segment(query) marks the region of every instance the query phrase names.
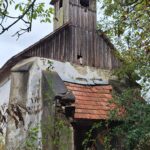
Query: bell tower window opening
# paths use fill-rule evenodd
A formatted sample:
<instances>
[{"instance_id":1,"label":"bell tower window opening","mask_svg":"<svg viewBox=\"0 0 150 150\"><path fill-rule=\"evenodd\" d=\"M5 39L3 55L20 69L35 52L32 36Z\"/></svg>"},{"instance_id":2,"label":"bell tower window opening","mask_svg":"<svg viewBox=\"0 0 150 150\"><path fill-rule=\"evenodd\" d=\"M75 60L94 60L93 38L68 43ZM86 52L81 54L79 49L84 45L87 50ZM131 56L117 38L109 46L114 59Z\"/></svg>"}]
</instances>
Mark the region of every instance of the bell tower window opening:
<instances>
[{"instance_id":1,"label":"bell tower window opening","mask_svg":"<svg viewBox=\"0 0 150 150\"><path fill-rule=\"evenodd\" d=\"M81 55L77 55L77 58L81 66L82 64L83 66L83 57Z\"/></svg>"},{"instance_id":2,"label":"bell tower window opening","mask_svg":"<svg viewBox=\"0 0 150 150\"><path fill-rule=\"evenodd\" d=\"M85 7L89 7L89 0L80 0L80 2L81 6Z\"/></svg>"},{"instance_id":3,"label":"bell tower window opening","mask_svg":"<svg viewBox=\"0 0 150 150\"><path fill-rule=\"evenodd\" d=\"M59 8L62 8L63 6L63 0L60 0L59 3Z\"/></svg>"}]
</instances>

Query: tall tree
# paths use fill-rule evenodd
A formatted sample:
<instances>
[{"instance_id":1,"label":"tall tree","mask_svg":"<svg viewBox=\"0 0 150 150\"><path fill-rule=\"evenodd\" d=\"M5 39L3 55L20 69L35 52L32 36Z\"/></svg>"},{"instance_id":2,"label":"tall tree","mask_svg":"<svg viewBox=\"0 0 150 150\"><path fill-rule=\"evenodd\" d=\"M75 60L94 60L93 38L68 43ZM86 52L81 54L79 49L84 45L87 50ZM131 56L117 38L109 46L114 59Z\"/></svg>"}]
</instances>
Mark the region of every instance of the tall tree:
<instances>
[{"instance_id":1,"label":"tall tree","mask_svg":"<svg viewBox=\"0 0 150 150\"><path fill-rule=\"evenodd\" d=\"M142 84L146 91L149 90L150 86L150 31L150 1L148 0L98 0L101 4L101 12L104 12L104 15L100 15L100 19L98 27L108 34L108 35L112 40L119 52L119 56L122 60L123 63L121 68L117 72L120 78L123 77L127 78L130 82L128 83L132 83L132 81L136 81L140 77L143 84Z\"/></svg>"},{"instance_id":2,"label":"tall tree","mask_svg":"<svg viewBox=\"0 0 150 150\"><path fill-rule=\"evenodd\" d=\"M150 150L150 121L149 117L150 107L150 103L148 103L142 99L139 90L137 90L135 86L135 82L140 79L144 94L150 91L150 29L150 1L148 0L98 0L101 4L101 11L105 15L100 15L98 27L104 31L111 39L118 51L118 55L122 61L122 66L115 72L121 79L126 78L129 82L130 88L126 90L119 94L115 94L114 99L111 101L118 106L118 110L116 109L110 112L110 120L117 120L121 123L109 130L106 139L115 137L119 137L119 147L116 147L116 149L131 150ZM121 107L123 110L123 115L118 116ZM148 102L150 102L150 98L147 97ZM109 149L114 149L110 145Z\"/></svg>"}]
</instances>

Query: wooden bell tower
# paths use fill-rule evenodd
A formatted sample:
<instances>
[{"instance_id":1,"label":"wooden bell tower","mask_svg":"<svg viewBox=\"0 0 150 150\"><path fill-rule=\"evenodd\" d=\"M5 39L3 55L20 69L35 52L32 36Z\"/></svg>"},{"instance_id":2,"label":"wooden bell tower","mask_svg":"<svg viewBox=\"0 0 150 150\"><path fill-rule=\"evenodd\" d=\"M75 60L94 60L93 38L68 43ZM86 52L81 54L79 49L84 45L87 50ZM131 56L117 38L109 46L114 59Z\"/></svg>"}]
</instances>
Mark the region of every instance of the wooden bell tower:
<instances>
[{"instance_id":1,"label":"wooden bell tower","mask_svg":"<svg viewBox=\"0 0 150 150\"><path fill-rule=\"evenodd\" d=\"M111 69L115 68L119 66L119 62L115 57L113 53L114 46L113 46L109 40L106 35L101 32L96 30L96 23L97 19L96 14L97 16L96 9L96 0L51 0L51 4L54 5L55 10L54 17L54 30L55 36L54 36L52 41L54 41L57 43L50 42L50 48L52 44L53 49L51 53L50 51L51 58L62 61L68 61L72 63L79 64L85 66L99 67L103 69Z\"/></svg>"},{"instance_id":2,"label":"wooden bell tower","mask_svg":"<svg viewBox=\"0 0 150 150\"><path fill-rule=\"evenodd\" d=\"M60 27L66 23L69 22L74 26L83 29L81 30L86 30L90 31L92 30L96 30L96 0L52 0L51 3L52 4L53 4L55 9L54 18L54 30Z\"/></svg>"}]
</instances>

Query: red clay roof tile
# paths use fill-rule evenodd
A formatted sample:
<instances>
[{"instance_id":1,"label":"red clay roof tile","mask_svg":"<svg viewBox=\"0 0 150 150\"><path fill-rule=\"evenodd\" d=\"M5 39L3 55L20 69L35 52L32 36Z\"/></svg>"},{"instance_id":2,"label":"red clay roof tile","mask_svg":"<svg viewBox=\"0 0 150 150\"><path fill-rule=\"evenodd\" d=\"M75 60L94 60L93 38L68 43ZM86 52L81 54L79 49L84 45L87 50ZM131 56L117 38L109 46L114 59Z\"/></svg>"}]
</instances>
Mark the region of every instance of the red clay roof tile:
<instances>
[{"instance_id":1,"label":"red clay roof tile","mask_svg":"<svg viewBox=\"0 0 150 150\"><path fill-rule=\"evenodd\" d=\"M116 107L115 106L115 105L110 103L110 101L112 98L112 87L111 85L99 86L101 85L97 86L84 85L69 83L65 83L68 89L72 91L76 99L75 102L75 111L74 118L77 119L107 119L108 117L109 111Z\"/></svg>"}]
</instances>

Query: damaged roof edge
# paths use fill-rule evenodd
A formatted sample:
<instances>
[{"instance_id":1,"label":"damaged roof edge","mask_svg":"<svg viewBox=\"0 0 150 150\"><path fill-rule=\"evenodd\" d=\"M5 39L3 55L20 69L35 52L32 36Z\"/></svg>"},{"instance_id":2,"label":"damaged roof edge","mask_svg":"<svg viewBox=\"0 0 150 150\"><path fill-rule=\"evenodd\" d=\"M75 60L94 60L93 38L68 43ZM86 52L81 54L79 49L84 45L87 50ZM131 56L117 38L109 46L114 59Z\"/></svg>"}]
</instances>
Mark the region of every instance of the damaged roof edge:
<instances>
[{"instance_id":1,"label":"damaged roof edge","mask_svg":"<svg viewBox=\"0 0 150 150\"><path fill-rule=\"evenodd\" d=\"M43 83L47 83L47 86L44 85L44 89L45 88L47 87L47 91L50 87L53 92L55 98L59 98L65 102L73 102L75 101L75 97L71 91L68 91L68 90L64 82L58 74L57 72L53 71L42 71L43 81L44 79Z\"/></svg>"}]
</instances>

